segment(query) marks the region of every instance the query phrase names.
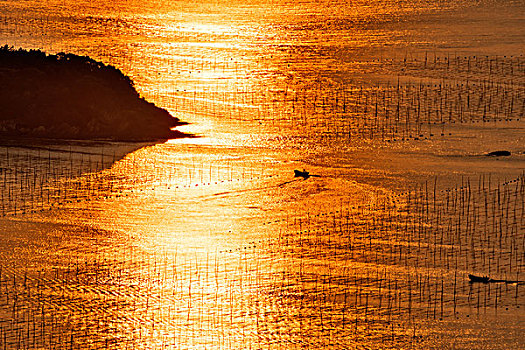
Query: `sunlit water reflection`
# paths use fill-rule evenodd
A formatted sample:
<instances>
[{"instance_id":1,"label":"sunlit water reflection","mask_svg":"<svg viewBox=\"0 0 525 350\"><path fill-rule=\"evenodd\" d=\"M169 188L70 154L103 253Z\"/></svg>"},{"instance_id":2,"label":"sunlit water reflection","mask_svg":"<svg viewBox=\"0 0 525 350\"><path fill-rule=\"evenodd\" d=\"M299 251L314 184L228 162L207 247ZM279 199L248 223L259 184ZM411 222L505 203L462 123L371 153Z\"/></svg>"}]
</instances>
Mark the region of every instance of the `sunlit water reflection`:
<instances>
[{"instance_id":1,"label":"sunlit water reflection","mask_svg":"<svg viewBox=\"0 0 525 350\"><path fill-rule=\"evenodd\" d=\"M524 223L523 128L524 63L518 44L523 41L520 3L406 2L341 3L325 2L124 2L7 2L2 6L1 38L9 44L86 54L117 66L133 78L141 94L190 123L184 130L202 136L150 145L103 142L14 144L0 149L1 203L0 342L5 348L144 349L181 348L449 348L518 348L523 342L523 286L518 283L468 283L468 272L514 282L523 280ZM510 158L489 158L483 154L496 149L511 149ZM314 177L293 178L294 169L307 169ZM468 36L456 35L470 24ZM482 28L491 19L490 35Z\"/></svg>"}]
</instances>

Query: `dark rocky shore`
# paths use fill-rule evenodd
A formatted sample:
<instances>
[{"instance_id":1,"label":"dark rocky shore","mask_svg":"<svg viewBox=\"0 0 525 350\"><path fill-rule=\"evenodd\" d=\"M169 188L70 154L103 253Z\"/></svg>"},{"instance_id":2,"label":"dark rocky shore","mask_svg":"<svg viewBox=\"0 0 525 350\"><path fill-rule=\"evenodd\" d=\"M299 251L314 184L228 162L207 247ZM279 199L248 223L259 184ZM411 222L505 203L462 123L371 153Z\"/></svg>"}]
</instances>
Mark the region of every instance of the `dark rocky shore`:
<instances>
[{"instance_id":1,"label":"dark rocky shore","mask_svg":"<svg viewBox=\"0 0 525 350\"><path fill-rule=\"evenodd\" d=\"M131 80L115 67L98 62L88 57L61 53L54 55L46 55L43 51L15 49L5 46L0 48L0 138L24 138L29 137L63 139L106 139L122 141L137 141L169 139L188 136L180 132L170 129L185 123L173 117L165 110L156 106L138 95Z\"/></svg>"}]
</instances>

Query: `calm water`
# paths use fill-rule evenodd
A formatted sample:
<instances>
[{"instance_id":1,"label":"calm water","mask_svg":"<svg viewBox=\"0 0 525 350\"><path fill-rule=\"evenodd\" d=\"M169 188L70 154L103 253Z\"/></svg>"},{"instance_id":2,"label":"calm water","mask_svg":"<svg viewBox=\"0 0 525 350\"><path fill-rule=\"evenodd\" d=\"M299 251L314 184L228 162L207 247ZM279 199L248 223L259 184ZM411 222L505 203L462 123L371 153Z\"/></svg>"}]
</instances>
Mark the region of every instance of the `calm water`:
<instances>
[{"instance_id":1,"label":"calm water","mask_svg":"<svg viewBox=\"0 0 525 350\"><path fill-rule=\"evenodd\" d=\"M319 1L61 1L5 1L0 4L0 41L9 45L82 54L114 65L132 77L140 94L189 123L183 130L202 136L153 145L103 142L38 142L0 147L0 344L3 348L84 349L185 349L392 348L519 349L525 341L525 290L524 281L525 155L524 109L525 77L523 2L502 1ZM514 282L468 283L468 273ZM305 169L316 175L305 180L293 177L293 169ZM485 157L486 151L511 150L511 157Z\"/></svg>"}]
</instances>

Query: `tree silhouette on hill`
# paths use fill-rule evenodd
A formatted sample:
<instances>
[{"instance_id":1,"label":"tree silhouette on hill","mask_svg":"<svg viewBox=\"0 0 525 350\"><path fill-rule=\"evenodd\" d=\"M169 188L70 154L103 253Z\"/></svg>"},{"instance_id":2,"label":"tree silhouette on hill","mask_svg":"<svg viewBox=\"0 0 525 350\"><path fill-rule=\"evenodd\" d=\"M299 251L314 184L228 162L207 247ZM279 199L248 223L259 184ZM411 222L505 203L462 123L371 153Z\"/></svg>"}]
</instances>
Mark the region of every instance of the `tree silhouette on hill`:
<instances>
[{"instance_id":1,"label":"tree silhouette on hill","mask_svg":"<svg viewBox=\"0 0 525 350\"><path fill-rule=\"evenodd\" d=\"M87 139L140 140L152 140L176 138L185 135L170 128L186 124L173 117L165 110L158 107L139 96L131 80L118 69L84 56L62 53L50 56L39 50L30 50L16 49L6 46L0 47L0 136L5 137L27 137Z\"/></svg>"}]
</instances>

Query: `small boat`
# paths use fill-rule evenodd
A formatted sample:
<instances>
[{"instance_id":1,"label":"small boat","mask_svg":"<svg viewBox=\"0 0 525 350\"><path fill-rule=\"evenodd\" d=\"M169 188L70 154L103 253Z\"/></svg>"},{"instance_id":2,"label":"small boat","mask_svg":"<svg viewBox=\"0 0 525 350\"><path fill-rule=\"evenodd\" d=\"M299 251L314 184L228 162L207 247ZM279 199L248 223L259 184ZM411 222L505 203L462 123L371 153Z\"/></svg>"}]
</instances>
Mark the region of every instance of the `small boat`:
<instances>
[{"instance_id":1,"label":"small boat","mask_svg":"<svg viewBox=\"0 0 525 350\"><path fill-rule=\"evenodd\" d=\"M489 278L488 276L484 276L482 277L469 274L468 276L470 280L470 283L478 282L481 283L497 283L518 284L525 284L525 281L516 280L496 279Z\"/></svg>"},{"instance_id":2,"label":"small boat","mask_svg":"<svg viewBox=\"0 0 525 350\"><path fill-rule=\"evenodd\" d=\"M298 170L294 170L295 177L301 177L305 179L309 178L310 176L309 172L305 170L302 171Z\"/></svg>"},{"instance_id":3,"label":"small boat","mask_svg":"<svg viewBox=\"0 0 525 350\"><path fill-rule=\"evenodd\" d=\"M510 151L502 150L500 151L495 151L487 153L486 156L496 157L503 156L510 156L511 154L511 152Z\"/></svg>"},{"instance_id":4,"label":"small boat","mask_svg":"<svg viewBox=\"0 0 525 350\"><path fill-rule=\"evenodd\" d=\"M485 283L489 283L491 281L489 277L487 276L478 276L470 274L468 276L470 280L471 284L473 282Z\"/></svg>"}]
</instances>

